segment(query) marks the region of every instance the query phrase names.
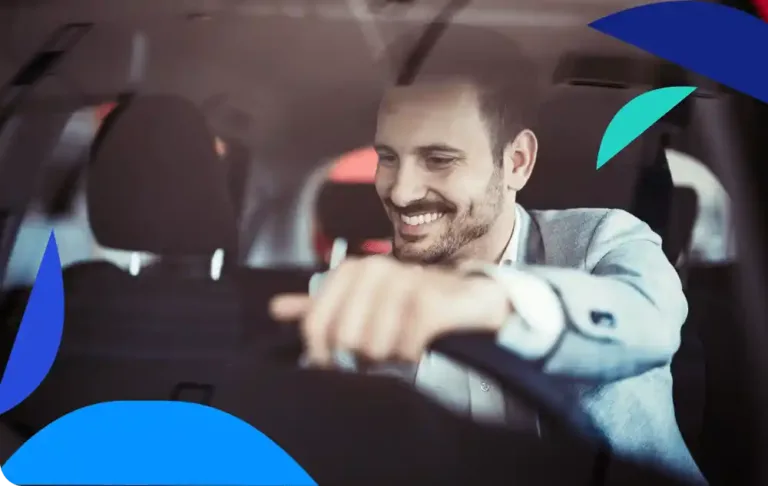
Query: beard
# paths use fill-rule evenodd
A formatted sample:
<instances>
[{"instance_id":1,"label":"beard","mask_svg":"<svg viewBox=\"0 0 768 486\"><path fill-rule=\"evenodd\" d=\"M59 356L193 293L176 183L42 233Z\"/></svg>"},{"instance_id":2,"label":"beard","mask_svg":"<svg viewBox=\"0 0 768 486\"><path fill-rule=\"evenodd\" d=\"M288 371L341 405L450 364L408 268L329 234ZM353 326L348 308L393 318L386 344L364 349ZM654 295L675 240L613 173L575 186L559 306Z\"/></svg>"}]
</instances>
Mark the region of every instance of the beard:
<instances>
[{"instance_id":1,"label":"beard","mask_svg":"<svg viewBox=\"0 0 768 486\"><path fill-rule=\"evenodd\" d=\"M473 202L465 210L454 213L448 225L448 229L441 234L438 240L425 248L420 248L415 245L404 243L399 245L393 242L392 253L395 258L404 262L425 265L452 265L461 249L486 235L500 216L504 207L505 198L501 168L492 175L482 200Z\"/></svg>"}]
</instances>

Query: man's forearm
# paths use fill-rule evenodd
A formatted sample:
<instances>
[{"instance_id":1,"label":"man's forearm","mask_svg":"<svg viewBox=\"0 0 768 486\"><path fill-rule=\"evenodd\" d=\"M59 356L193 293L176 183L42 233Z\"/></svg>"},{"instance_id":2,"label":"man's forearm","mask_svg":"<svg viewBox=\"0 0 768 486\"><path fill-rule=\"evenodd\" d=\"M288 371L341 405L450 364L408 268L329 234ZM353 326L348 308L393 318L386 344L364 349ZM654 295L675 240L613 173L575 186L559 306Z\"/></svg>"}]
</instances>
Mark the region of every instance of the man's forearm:
<instances>
[{"instance_id":1,"label":"man's forearm","mask_svg":"<svg viewBox=\"0 0 768 486\"><path fill-rule=\"evenodd\" d=\"M576 285L593 296L590 301L599 302L603 299L609 301L605 311L594 305L575 306L561 295L556 286L546 278L527 271L508 268L486 267L485 273L506 290L516 311L498 333L498 344L527 359L544 361L544 370L548 373L578 380L606 382L636 375L669 362L679 343L678 326L672 321L680 317L673 311L667 314L632 285L618 279L565 269L548 269L546 273L565 276L566 286ZM588 322L582 317L572 313L589 313ZM616 302L622 303L625 309L617 308Z\"/></svg>"}]
</instances>

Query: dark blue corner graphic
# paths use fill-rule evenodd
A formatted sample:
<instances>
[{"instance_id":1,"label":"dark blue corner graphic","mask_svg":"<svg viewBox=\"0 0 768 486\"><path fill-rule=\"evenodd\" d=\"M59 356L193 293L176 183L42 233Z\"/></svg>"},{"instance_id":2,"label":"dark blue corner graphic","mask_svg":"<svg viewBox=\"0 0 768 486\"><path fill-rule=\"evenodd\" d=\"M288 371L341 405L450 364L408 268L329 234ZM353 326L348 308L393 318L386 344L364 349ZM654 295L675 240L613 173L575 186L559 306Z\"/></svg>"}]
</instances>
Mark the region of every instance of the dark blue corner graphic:
<instances>
[{"instance_id":1,"label":"dark blue corner graphic","mask_svg":"<svg viewBox=\"0 0 768 486\"><path fill-rule=\"evenodd\" d=\"M61 264L53 230L49 238L10 356L0 383L0 414L4 413L16 406L29 396L42 382L53 364L61 341L64 317L64 295Z\"/></svg>"},{"instance_id":2,"label":"dark blue corner graphic","mask_svg":"<svg viewBox=\"0 0 768 486\"><path fill-rule=\"evenodd\" d=\"M595 29L734 89L768 103L768 53L768 23L743 11L717 4L698 1L670 1L639 6L610 15L589 24Z\"/></svg>"},{"instance_id":3,"label":"dark blue corner graphic","mask_svg":"<svg viewBox=\"0 0 768 486\"><path fill-rule=\"evenodd\" d=\"M5 464L3 472L8 480L16 484L75 485L136 485L165 486L169 485L270 486L286 485L299 486L316 486L315 482L293 459L269 438L242 420L217 409L194 403L166 401L123 401L104 403L83 408L64 416L42 430L20 448Z\"/></svg>"}]
</instances>

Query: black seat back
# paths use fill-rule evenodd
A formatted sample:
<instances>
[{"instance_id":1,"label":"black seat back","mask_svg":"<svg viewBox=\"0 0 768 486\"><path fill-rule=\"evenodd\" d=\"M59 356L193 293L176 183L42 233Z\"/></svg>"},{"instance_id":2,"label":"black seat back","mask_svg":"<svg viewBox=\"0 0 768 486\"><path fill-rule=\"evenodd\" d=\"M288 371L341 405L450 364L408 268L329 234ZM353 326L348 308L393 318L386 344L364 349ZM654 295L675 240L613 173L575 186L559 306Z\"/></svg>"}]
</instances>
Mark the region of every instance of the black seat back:
<instances>
[{"instance_id":1,"label":"black seat back","mask_svg":"<svg viewBox=\"0 0 768 486\"><path fill-rule=\"evenodd\" d=\"M77 408L102 401L124 399L182 399L205 402L215 385L228 376L245 343L240 290L232 279L212 280L208 273L165 271L162 258L154 270L133 275L107 262L84 262L64 270L65 304L65 327L58 357L43 385L10 414L15 421L35 430ZM237 231L224 167L214 152L214 144L203 117L190 102L170 96L138 96L124 103L111 113L95 141L87 178L88 213L94 235L101 245L122 250L148 252L174 260L192 260L194 265L207 266L214 251L221 249L234 255L237 249Z\"/></svg>"},{"instance_id":2,"label":"black seat back","mask_svg":"<svg viewBox=\"0 0 768 486\"><path fill-rule=\"evenodd\" d=\"M525 208L538 210L565 209L580 207L612 208L630 211L632 205L633 195L644 152L644 136L633 142L616 155L608 164L596 171L596 163L602 136L613 117L619 109L643 91L636 88L619 89L578 85L558 85L551 88L540 109L535 130L539 140L538 161L529 182L519 195L519 201Z\"/></svg>"},{"instance_id":3,"label":"black seat back","mask_svg":"<svg viewBox=\"0 0 768 486\"><path fill-rule=\"evenodd\" d=\"M630 212L645 222L658 234L665 240L668 227L673 195L674 186L665 151L666 145L664 136L658 143L652 145L653 152L647 156L639 173L639 177L635 187L633 203Z\"/></svg>"},{"instance_id":4,"label":"black seat back","mask_svg":"<svg viewBox=\"0 0 768 486\"><path fill-rule=\"evenodd\" d=\"M689 269L687 294L689 303L689 317L685 327L699 338L706 363L704 405L701 421L701 431L694 452L700 467L712 485L749 484L752 472L762 458L762 451L753 447L760 431L750 421L750 417L757 417L764 411L751 409L750 395L755 392L753 378L743 372L750 369L750 357L742 352L744 312L740 299L738 280L739 267L736 263L693 267Z\"/></svg>"}]
</instances>

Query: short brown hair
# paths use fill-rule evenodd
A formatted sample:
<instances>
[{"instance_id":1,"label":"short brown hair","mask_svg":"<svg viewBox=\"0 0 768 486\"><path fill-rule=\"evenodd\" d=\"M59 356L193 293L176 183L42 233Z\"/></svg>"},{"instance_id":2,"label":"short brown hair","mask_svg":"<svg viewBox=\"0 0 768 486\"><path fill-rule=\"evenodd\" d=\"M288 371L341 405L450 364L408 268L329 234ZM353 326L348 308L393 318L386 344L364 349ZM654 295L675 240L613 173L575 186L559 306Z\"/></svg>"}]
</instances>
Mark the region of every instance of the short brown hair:
<instances>
[{"instance_id":1,"label":"short brown hair","mask_svg":"<svg viewBox=\"0 0 768 486\"><path fill-rule=\"evenodd\" d=\"M399 38L388 47L383 60L388 63L389 72L395 74L395 86L402 86L417 83L425 79L454 79L470 83L478 90L480 109L488 124L495 161L501 165L504 147L521 131L533 125L533 116L537 107L539 81L534 63L520 52L515 42L502 34L485 29L460 25L453 25L448 28L421 62L418 55L413 55L421 36L421 32L413 33Z\"/></svg>"}]
</instances>

